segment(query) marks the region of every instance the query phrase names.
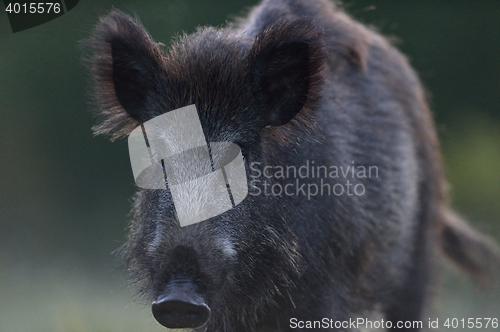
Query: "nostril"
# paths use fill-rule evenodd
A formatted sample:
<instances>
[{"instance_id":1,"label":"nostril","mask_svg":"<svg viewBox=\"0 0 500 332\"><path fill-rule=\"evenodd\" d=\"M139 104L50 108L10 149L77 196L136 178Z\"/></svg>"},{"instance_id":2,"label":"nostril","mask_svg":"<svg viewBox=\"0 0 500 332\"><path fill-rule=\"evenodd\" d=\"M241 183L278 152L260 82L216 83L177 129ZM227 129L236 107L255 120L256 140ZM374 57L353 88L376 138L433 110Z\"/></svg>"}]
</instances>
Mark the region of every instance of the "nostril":
<instances>
[{"instance_id":1,"label":"nostril","mask_svg":"<svg viewBox=\"0 0 500 332\"><path fill-rule=\"evenodd\" d=\"M152 306L153 317L162 325L165 327L173 329L186 328L196 328L201 326L208 321L210 314L210 309L205 303L193 303L180 300L160 300L154 302Z\"/></svg>"}]
</instances>

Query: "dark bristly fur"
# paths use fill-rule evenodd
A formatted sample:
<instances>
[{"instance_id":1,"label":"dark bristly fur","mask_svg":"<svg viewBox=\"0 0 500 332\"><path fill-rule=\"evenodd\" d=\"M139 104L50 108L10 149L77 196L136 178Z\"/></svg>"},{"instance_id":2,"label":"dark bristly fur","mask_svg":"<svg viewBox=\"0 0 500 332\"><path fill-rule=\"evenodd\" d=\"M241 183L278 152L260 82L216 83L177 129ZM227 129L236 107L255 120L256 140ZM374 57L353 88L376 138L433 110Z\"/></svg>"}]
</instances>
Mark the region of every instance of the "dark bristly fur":
<instances>
[{"instance_id":1,"label":"dark bristly fur","mask_svg":"<svg viewBox=\"0 0 500 332\"><path fill-rule=\"evenodd\" d=\"M123 255L133 279L148 299L154 300L177 280L192 283L211 309L210 319L199 331L291 331L289 319L319 320L327 316L335 321L346 320L378 309L387 321L412 321L421 319L428 301L436 249L440 247L455 261L483 280L491 279L500 259L493 245L476 233L449 210L439 149L432 119L418 78L404 57L381 36L358 23L326 0L266 0L236 25L223 29L203 28L176 41L168 52L161 49L138 21L117 10L102 18L87 43L92 53L89 62L95 79L94 93L101 121L94 128L95 134L107 134L114 138L126 135L141 123L169 111L195 103L208 141L232 141L242 148L248 173L251 162L258 162L260 170L267 165L302 166L308 161L327 166L377 166L379 176L365 179L349 178L352 184L363 183L367 192L361 196L317 195L308 200L305 196L249 196L235 208L209 220L182 228L177 224L172 199L168 191L139 190L135 198L129 238L123 249ZM332 184L345 184L347 179L323 179ZM286 179L271 178L270 182L285 185ZM319 179L303 179L306 184Z\"/></svg>"}]
</instances>

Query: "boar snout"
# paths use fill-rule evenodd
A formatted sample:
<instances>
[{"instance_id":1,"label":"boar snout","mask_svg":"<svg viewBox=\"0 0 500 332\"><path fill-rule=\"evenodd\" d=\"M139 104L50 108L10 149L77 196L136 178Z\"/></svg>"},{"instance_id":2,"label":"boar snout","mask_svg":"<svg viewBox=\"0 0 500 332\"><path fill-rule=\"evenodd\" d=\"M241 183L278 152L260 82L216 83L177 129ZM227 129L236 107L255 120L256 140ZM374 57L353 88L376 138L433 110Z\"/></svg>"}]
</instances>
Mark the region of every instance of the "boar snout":
<instances>
[{"instance_id":1,"label":"boar snout","mask_svg":"<svg viewBox=\"0 0 500 332\"><path fill-rule=\"evenodd\" d=\"M159 323L165 327L173 329L186 328L196 328L202 326L208 321L210 314L210 310L203 297L195 290L195 286L189 281L181 282L178 281L169 283L167 290L154 301L152 305L152 312L154 317Z\"/></svg>"}]
</instances>

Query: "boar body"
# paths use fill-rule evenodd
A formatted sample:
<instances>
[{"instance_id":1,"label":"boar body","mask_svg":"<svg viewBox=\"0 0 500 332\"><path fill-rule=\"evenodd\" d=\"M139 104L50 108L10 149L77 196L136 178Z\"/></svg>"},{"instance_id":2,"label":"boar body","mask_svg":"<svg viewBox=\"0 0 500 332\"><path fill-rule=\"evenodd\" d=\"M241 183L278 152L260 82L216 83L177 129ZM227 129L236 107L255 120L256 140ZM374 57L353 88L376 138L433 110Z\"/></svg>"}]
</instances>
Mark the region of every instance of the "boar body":
<instances>
[{"instance_id":1,"label":"boar body","mask_svg":"<svg viewBox=\"0 0 500 332\"><path fill-rule=\"evenodd\" d=\"M251 184L249 196L233 209L211 219L185 227L179 227L169 190L139 190L135 197L130 235L122 253L133 280L153 303L153 313L160 323L171 328L193 328L202 331L291 331L290 320L306 321L323 320L344 321L376 312L391 322L420 320L429 298L436 249L443 244L446 252L478 275L483 275L489 266L481 260L485 253L495 257L479 236L469 236L472 232L449 222L441 159L433 123L419 79L404 57L381 36L360 24L327 1L285 0L266 0L238 23L223 29L201 28L193 34L182 37L166 52L155 43L138 21L116 10L102 18L88 43L93 51L90 62L95 79L95 96L102 121L94 128L96 133L121 137L146 121L165 112L193 104L197 107L204 132L209 142L234 142L240 146L245 160L249 184L270 167L299 168L303 165L352 167L356 169L375 167L378 176L300 177L305 189L323 188L323 194L305 195L294 186L293 195L257 195ZM326 184L348 186L363 185L363 194L328 195ZM265 177L268 184L284 187L298 178ZM460 247L476 245L476 255L467 255Z\"/></svg>"}]
</instances>

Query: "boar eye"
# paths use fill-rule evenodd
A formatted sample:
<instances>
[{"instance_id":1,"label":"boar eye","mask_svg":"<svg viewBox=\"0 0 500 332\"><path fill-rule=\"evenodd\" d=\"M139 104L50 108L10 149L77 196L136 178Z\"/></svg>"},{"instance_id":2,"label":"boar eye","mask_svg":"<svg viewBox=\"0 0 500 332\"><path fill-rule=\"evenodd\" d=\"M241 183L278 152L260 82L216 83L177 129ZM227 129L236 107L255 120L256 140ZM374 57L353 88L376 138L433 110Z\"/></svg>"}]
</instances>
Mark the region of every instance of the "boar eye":
<instances>
[{"instance_id":1,"label":"boar eye","mask_svg":"<svg viewBox=\"0 0 500 332\"><path fill-rule=\"evenodd\" d=\"M251 155L251 151L243 146L241 144L240 147L244 163L248 168L249 166L252 158Z\"/></svg>"}]
</instances>

